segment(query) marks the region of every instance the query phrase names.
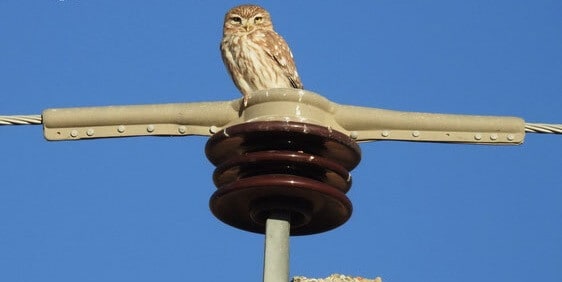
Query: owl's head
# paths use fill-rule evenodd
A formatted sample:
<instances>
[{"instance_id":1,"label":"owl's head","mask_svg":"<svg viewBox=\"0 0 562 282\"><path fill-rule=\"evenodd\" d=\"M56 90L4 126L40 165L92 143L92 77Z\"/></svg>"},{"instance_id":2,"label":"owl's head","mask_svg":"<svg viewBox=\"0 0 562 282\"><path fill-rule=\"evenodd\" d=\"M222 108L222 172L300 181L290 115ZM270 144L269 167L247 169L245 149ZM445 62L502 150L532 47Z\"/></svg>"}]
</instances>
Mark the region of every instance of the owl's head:
<instances>
[{"instance_id":1,"label":"owl's head","mask_svg":"<svg viewBox=\"0 0 562 282\"><path fill-rule=\"evenodd\" d=\"M230 9L226 14L224 19L223 34L240 34L249 33L255 30L261 29L264 30L272 30L273 28L270 15L266 10L259 6L255 5L242 5Z\"/></svg>"}]
</instances>

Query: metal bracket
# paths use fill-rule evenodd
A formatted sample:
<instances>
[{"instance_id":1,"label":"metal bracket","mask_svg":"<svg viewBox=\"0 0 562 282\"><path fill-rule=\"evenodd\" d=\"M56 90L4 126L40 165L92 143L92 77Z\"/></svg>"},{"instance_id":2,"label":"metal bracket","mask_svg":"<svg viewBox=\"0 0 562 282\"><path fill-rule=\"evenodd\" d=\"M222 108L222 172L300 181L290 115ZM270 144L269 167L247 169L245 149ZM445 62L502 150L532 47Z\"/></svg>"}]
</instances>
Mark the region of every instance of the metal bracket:
<instances>
[{"instance_id":1,"label":"metal bracket","mask_svg":"<svg viewBox=\"0 0 562 282\"><path fill-rule=\"evenodd\" d=\"M515 117L482 116L405 112L338 104L310 91L295 89L271 89L255 92L250 98L247 106L243 108L240 99L228 101L170 104L47 109L42 114L45 139L50 140L72 140L113 137L150 136L176 136L197 135L210 136L226 127L245 122L260 121L293 121L316 124L344 133L359 142L366 141L389 140L486 144L522 144L525 136L525 123L523 119Z\"/></svg>"},{"instance_id":2,"label":"metal bracket","mask_svg":"<svg viewBox=\"0 0 562 282\"><path fill-rule=\"evenodd\" d=\"M97 138L143 136L167 136L210 135L219 128L238 118L237 109L238 100L233 101L190 103L147 105L118 106L47 109L42 114L45 139L53 141L62 140L73 140Z\"/></svg>"}]
</instances>

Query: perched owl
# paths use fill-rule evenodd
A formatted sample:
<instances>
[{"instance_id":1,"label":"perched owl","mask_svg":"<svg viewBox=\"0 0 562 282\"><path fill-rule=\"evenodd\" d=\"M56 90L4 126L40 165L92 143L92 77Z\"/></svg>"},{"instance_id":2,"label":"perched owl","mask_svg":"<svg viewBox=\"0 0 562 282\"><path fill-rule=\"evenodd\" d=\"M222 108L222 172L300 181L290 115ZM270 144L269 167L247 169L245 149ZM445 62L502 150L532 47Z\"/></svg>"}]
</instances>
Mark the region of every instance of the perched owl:
<instances>
[{"instance_id":1,"label":"perched owl","mask_svg":"<svg viewBox=\"0 0 562 282\"><path fill-rule=\"evenodd\" d=\"M244 105L246 105L250 94L255 91L276 88L304 88L296 69L292 54L285 40L274 31L270 15L264 8L254 5L242 5L233 8L225 14L223 29L223 36L220 46L223 61L233 81L244 97Z\"/></svg>"}]
</instances>

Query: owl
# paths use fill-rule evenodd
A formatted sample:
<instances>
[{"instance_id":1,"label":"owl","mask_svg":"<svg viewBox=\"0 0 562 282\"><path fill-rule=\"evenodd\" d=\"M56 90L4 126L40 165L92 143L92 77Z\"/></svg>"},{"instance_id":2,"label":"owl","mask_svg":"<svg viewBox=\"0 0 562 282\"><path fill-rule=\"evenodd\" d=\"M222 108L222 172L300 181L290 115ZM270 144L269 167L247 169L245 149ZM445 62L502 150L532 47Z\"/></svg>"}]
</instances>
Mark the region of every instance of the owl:
<instances>
[{"instance_id":1,"label":"owl","mask_svg":"<svg viewBox=\"0 0 562 282\"><path fill-rule=\"evenodd\" d=\"M244 106L246 106L250 95L253 91L275 88L295 88L302 89L303 87L294 62L293 56L285 40L274 31L270 15L264 8L254 5L241 5L231 9L225 14L223 29L223 36L220 46L223 61L234 83L243 95Z\"/></svg>"}]
</instances>

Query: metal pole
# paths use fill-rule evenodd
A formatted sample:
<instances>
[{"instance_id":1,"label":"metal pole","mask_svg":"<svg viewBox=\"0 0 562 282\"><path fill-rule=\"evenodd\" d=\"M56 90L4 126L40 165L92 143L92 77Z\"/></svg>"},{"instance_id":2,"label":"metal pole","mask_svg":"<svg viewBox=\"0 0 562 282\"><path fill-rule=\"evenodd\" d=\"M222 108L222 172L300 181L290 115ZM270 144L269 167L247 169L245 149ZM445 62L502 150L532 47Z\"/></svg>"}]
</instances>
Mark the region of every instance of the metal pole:
<instances>
[{"instance_id":1,"label":"metal pole","mask_svg":"<svg viewBox=\"0 0 562 282\"><path fill-rule=\"evenodd\" d=\"M290 220L290 213L279 211L271 214L271 216L267 219L266 224L265 238L264 265L263 282L289 282L289 254Z\"/></svg>"}]
</instances>

